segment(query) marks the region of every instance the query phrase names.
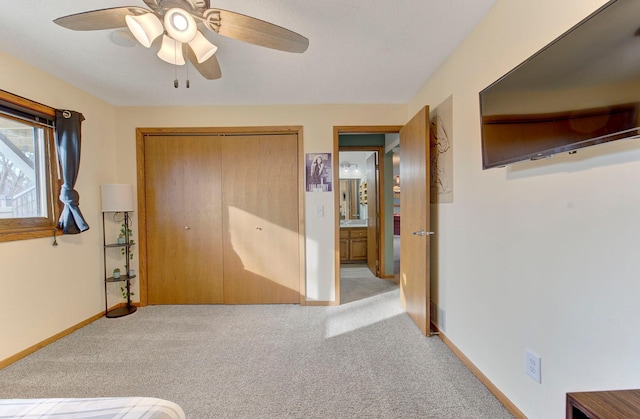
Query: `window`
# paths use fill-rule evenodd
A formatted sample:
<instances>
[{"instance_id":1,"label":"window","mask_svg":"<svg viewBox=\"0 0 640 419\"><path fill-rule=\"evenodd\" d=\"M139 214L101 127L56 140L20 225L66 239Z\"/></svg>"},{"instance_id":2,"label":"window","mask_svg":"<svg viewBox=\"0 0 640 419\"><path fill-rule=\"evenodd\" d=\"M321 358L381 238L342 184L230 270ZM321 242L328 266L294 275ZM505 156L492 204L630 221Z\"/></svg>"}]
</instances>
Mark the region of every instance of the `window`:
<instances>
[{"instance_id":1,"label":"window","mask_svg":"<svg viewBox=\"0 0 640 419\"><path fill-rule=\"evenodd\" d=\"M50 236L52 235L60 212L60 207L56 198L59 185L57 178L53 124L55 110L0 90L0 242Z\"/></svg>"}]
</instances>

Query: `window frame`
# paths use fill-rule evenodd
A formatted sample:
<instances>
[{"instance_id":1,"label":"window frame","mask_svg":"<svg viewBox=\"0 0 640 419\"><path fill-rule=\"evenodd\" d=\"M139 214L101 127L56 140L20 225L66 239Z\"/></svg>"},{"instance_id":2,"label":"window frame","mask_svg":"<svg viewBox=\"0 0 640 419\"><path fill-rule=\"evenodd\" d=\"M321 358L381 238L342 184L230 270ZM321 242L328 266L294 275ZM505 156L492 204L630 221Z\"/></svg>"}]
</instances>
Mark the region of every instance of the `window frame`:
<instances>
[{"instance_id":1,"label":"window frame","mask_svg":"<svg viewBox=\"0 0 640 419\"><path fill-rule=\"evenodd\" d=\"M57 225L62 209L62 203L56 198L63 182L57 175L57 156L55 148L55 132L54 128L43 125L44 137L44 182L43 186L47 190L43 192L46 197L47 217L33 217L0 219L0 242L4 242L49 237L62 232L57 230ZM0 89L0 101L8 108L15 109L17 113L28 113L36 116L44 114L52 120L55 120L55 109L18 96ZM9 114L6 118L12 118Z\"/></svg>"}]
</instances>

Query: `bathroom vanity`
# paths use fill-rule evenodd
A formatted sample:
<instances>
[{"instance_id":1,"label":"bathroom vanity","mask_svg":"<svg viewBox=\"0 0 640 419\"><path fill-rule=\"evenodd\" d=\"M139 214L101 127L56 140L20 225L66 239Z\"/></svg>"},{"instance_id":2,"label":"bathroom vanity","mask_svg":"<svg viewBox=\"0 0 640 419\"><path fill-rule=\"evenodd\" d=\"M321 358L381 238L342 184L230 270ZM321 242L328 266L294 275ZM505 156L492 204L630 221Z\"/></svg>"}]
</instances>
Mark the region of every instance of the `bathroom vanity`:
<instances>
[{"instance_id":1,"label":"bathroom vanity","mask_svg":"<svg viewBox=\"0 0 640 419\"><path fill-rule=\"evenodd\" d=\"M350 221L341 220L340 231L340 259L341 263L367 262L367 231L366 220L348 220Z\"/></svg>"}]
</instances>

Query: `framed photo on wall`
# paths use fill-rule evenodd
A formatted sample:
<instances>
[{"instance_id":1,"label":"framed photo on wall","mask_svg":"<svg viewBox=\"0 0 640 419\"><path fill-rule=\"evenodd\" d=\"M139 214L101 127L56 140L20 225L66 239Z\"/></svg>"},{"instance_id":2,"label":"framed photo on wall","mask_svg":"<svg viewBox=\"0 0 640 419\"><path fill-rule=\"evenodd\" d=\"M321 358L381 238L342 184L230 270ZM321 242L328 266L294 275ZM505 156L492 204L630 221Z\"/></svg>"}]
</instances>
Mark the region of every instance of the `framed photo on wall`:
<instances>
[{"instance_id":1,"label":"framed photo on wall","mask_svg":"<svg viewBox=\"0 0 640 419\"><path fill-rule=\"evenodd\" d=\"M331 153L306 153L306 192L332 192L332 178Z\"/></svg>"}]
</instances>

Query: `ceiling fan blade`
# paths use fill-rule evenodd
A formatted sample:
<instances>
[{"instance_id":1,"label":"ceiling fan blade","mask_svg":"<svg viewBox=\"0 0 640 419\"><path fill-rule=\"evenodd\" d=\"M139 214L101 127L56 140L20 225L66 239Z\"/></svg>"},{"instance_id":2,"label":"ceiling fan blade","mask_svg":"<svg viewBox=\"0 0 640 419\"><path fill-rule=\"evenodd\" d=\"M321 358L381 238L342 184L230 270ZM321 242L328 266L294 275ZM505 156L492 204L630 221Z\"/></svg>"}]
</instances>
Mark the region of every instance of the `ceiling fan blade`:
<instances>
[{"instance_id":1,"label":"ceiling fan blade","mask_svg":"<svg viewBox=\"0 0 640 419\"><path fill-rule=\"evenodd\" d=\"M199 16L203 14L210 6L209 0L143 0L147 6L159 15L163 15L166 10L177 7L185 10L190 13L194 13Z\"/></svg>"},{"instance_id":2,"label":"ceiling fan blade","mask_svg":"<svg viewBox=\"0 0 640 419\"><path fill-rule=\"evenodd\" d=\"M81 31L114 29L126 27L125 16L130 15L139 15L151 12L141 7L130 6L128 7L121 7L95 10L66 16L55 19L54 23L71 30Z\"/></svg>"},{"instance_id":3,"label":"ceiling fan blade","mask_svg":"<svg viewBox=\"0 0 640 419\"><path fill-rule=\"evenodd\" d=\"M159 5L158 0L143 0L146 5L155 12L158 13L162 11L162 7Z\"/></svg>"},{"instance_id":4,"label":"ceiling fan blade","mask_svg":"<svg viewBox=\"0 0 640 419\"><path fill-rule=\"evenodd\" d=\"M208 9L205 15L205 21L208 17L210 28L222 35L239 40L260 46L288 52L302 53L308 48L309 40L303 36L292 31L274 24L255 18L241 14L221 9Z\"/></svg>"},{"instance_id":5,"label":"ceiling fan blade","mask_svg":"<svg viewBox=\"0 0 640 419\"><path fill-rule=\"evenodd\" d=\"M221 70L219 63L215 54L208 59L202 63L198 63L197 58L191 48L185 44L183 51L186 50L188 58L191 63L202 76L206 79L211 80L220 79L222 75Z\"/></svg>"}]
</instances>

